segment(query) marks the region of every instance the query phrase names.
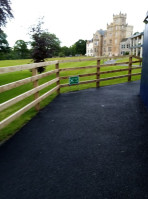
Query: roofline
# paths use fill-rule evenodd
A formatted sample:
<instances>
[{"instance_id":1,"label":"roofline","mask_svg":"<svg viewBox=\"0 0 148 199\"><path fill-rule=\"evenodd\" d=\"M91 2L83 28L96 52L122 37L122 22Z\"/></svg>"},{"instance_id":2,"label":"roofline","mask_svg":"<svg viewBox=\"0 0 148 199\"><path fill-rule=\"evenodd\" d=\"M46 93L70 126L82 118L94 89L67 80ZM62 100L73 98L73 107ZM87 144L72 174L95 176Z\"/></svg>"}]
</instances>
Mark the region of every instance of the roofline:
<instances>
[{"instance_id":1,"label":"roofline","mask_svg":"<svg viewBox=\"0 0 148 199\"><path fill-rule=\"evenodd\" d=\"M140 32L142 33L139 33L135 35L133 35L130 37L128 38L132 38L142 35L144 35L144 32Z\"/></svg>"}]
</instances>

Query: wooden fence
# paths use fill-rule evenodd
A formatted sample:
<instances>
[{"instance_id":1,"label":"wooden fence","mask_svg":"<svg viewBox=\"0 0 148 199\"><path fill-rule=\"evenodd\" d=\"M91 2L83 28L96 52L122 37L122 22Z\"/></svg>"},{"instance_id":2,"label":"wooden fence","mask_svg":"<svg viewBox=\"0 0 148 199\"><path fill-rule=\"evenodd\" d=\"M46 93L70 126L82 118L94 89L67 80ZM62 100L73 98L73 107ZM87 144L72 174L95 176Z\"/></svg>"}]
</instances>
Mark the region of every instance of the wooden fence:
<instances>
[{"instance_id":1,"label":"wooden fence","mask_svg":"<svg viewBox=\"0 0 148 199\"><path fill-rule=\"evenodd\" d=\"M69 71L85 69L96 68L96 72L95 73L83 74L79 74L78 77L96 76L96 79L85 81L81 81L80 80L79 85L83 84L96 83L96 87L99 87L101 81L105 81L115 79L127 77L128 81L131 81L131 76L138 75L142 74L140 73L132 73L132 70L139 69L142 67L140 66L132 67L133 62L134 63L138 63L142 61L142 59L138 57L133 56L122 56L123 59L125 57L129 57L129 61L127 62L118 63L110 64L105 64L101 65L101 59L109 59L108 57L93 58L83 59L63 60L57 61L53 61L38 63L6 67L0 67L0 74L7 73L8 73L30 69L32 70L32 77L30 77L23 79L10 83L0 86L0 93L1 93L28 83L32 82L33 84L33 89L30 90L7 101L1 104L0 105L0 111L2 111L7 108L28 97L32 95L34 95L34 100L19 110L0 122L0 129L4 128L5 127L10 123L16 119L31 108L34 107L38 110L40 109L40 102L55 92L60 93L60 89L64 87L74 86L73 85L67 84L60 84L60 80L65 79L67 79L71 76L60 76L60 72L65 71ZM60 68L59 65L61 63L75 62L90 61L94 61L96 59L97 63L96 65L80 67L64 68ZM127 64L128 68L105 71L100 71L101 66L102 67L117 66ZM118 76L105 78L101 78L102 73L103 74L107 74L117 72L121 72L124 71L128 71L127 75ZM53 70L39 74L37 68L43 66L48 66L50 65L55 65L55 70ZM39 85L38 82L39 79L52 75L52 74L56 74L56 78L53 79L43 84ZM39 95L39 91L40 91L50 85L55 84L56 82L56 86L44 94L40 96ZM133 57L137 58L139 60L137 61L132 61ZM110 57L110 59L114 58L116 59L121 57Z\"/></svg>"}]
</instances>

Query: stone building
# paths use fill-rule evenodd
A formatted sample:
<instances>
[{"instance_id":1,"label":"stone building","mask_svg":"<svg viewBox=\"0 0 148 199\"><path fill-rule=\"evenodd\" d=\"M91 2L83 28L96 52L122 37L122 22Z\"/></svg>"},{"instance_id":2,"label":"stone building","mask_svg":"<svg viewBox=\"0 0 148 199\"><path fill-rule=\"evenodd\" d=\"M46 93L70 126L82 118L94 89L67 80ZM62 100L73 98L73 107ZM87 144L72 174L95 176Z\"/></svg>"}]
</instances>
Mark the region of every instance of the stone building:
<instances>
[{"instance_id":1,"label":"stone building","mask_svg":"<svg viewBox=\"0 0 148 199\"><path fill-rule=\"evenodd\" d=\"M93 56L116 56L120 55L120 42L125 38L126 38L130 37L133 33L133 26L129 26L126 22L127 15L125 14L119 13L119 15L113 15L113 22L110 24L108 25L107 23L107 30L98 30L93 36L93 41L92 39L93 47ZM87 51L85 55L89 56ZM86 45L86 49L88 49L87 43Z\"/></svg>"},{"instance_id":2,"label":"stone building","mask_svg":"<svg viewBox=\"0 0 148 199\"><path fill-rule=\"evenodd\" d=\"M107 35L106 40L104 37L104 40L107 44L106 49L107 47L106 52L103 52L104 55L109 55L114 56L120 55L120 42L125 38L126 38L130 37L133 33L133 26L129 26L126 22L126 19L127 15L125 14L120 13L119 15L113 15L113 22L109 25L107 25Z\"/></svg>"},{"instance_id":3,"label":"stone building","mask_svg":"<svg viewBox=\"0 0 148 199\"><path fill-rule=\"evenodd\" d=\"M130 45L131 53L130 54L142 57L143 51L143 44L144 32L140 32L142 33L137 33L131 36L130 39Z\"/></svg>"},{"instance_id":4,"label":"stone building","mask_svg":"<svg viewBox=\"0 0 148 199\"><path fill-rule=\"evenodd\" d=\"M99 31L98 29L94 35L93 33L93 38L92 40L88 40L86 44L86 55L89 56L102 56L103 52L103 38L106 33L107 32L101 29Z\"/></svg>"},{"instance_id":5,"label":"stone building","mask_svg":"<svg viewBox=\"0 0 148 199\"><path fill-rule=\"evenodd\" d=\"M120 45L120 54L123 55L127 55L131 54L131 45L130 47L131 43L131 39L129 38L125 38L121 40Z\"/></svg>"},{"instance_id":6,"label":"stone building","mask_svg":"<svg viewBox=\"0 0 148 199\"><path fill-rule=\"evenodd\" d=\"M87 40L86 47L87 45L86 49L87 47L86 51L86 55L89 56L94 56L94 55L93 51L94 53L93 46L93 40Z\"/></svg>"},{"instance_id":7,"label":"stone building","mask_svg":"<svg viewBox=\"0 0 148 199\"><path fill-rule=\"evenodd\" d=\"M122 39L122 41L120 43L120 54L123 55L127 54L134 55L142 57L143 49L143 38L144 34L142 31L141 33L137 32L138 33L133 34L131 37Z\"/></svg>"},{"instance_id":8,"label":"stone building","mask_svg":"<svg viewBox=\"0 0 148 199\"><path fill-rule=\"evenodd\" d=\"M97 33L93 34L93 52L94 56L102 56L103 52L103 38L106 33L106 31L105 31L101 29L97 31L95 32Z\"/></svg>"}]
</instances>

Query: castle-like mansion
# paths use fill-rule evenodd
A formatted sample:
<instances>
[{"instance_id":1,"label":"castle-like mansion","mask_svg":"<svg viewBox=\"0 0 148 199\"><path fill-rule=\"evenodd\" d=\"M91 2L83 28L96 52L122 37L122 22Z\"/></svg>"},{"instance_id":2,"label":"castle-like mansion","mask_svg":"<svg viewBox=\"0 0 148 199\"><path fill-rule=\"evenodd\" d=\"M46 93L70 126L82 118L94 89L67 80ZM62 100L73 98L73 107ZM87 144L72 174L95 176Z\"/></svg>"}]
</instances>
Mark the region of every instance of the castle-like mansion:
<instances>
[{"instance_id":1,"label":"castle-like mansion","mask_svg":"<svg viewBox=\"0 0 148 199\"><path fill-rule=\"evenodd\" d=\"M120 13L119 15L113 15L113 22L110 24L108 25L107 23L107 30L99 30L94 34L93 35L93 39L88 41L87 40L86 49L86 55L89 56L117 56L122 54L121 47L121 41L122 41L126 38L128 38L132 36L133 32L133 26L127 24L126 21L127 15L125 14ZM130 48L130 44L129 46L127 46L125 47Z\"/></svg>"}]
</instances>

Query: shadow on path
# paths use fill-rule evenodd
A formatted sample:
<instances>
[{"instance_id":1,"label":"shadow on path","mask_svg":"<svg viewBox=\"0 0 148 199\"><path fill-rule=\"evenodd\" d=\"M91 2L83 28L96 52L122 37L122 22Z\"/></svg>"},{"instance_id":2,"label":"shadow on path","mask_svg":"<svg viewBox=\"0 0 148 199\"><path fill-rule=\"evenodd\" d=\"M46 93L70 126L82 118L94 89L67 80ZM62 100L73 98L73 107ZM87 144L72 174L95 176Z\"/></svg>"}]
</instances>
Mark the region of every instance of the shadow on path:
<instances>
[{"instance_id":1,"label":"shadow on path","mask_svg":"<svg viewBox=\"0 0 148 199\"><path fill-rule=\"evenodd\" d=\"M60 95L56 99L40 112L12 138L0 148L0 199L96 199L141 199L148 198L148 113L139 98L139 82L128 83L80 91Z\"/></svg>"}]
</instances>

